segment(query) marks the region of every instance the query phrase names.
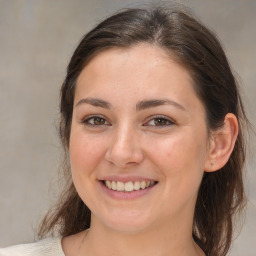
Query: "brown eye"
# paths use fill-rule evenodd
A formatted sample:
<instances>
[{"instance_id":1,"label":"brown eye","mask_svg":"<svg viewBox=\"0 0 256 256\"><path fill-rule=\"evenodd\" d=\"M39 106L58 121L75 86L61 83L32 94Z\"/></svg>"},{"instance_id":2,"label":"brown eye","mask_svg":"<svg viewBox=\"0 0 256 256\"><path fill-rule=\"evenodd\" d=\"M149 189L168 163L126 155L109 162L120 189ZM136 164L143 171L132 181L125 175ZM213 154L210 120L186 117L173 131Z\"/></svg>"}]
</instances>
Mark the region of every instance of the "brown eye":
<instances>
[{"instance_id":1,"label":"brown eye","mask_svg":"<svg viewBox=\"0 0 256 256\"><path fill-rule=\"evenodd\" d=\"M93 120L94 125L103 125L105 123L105 119L104 119L100 117L94 117Z\"/></svg>"},{"instance_id":2,"label":"brown eye","mask_svg":"<svg viewBox=\"0 0 256 256\"><path fill-rule=\"evenodd\" d=\"M168 120L161 118L156 118L158 119L154 119L154 124L157 126L162 126L169 125L170 122Z\"/></svg>"},{"instance_id":3,"label":"brown eye","mask_svg":"<svg viewBox=\"0 0 256 256\"><path fill-rule=\"evenodd\" d=\"M147 122L144 126L163 127L169 126L175 124L174 121L171 120L165 117L163 117L159 116L161 117L156 117L152 118L149 122Z\"/></svg>"},{"instance_id":4,"label":"brown eye","mask_svg":"<svg viewBox=\"0 0 256 256\"><path fill-rule=\"evenodd\" d=\"M109 122L105 121L107 120L99 116L94 116L89 118L88 118L83 121L84 124L91 126L96 126L109 125Z\"/></svg>"}]
</instances>

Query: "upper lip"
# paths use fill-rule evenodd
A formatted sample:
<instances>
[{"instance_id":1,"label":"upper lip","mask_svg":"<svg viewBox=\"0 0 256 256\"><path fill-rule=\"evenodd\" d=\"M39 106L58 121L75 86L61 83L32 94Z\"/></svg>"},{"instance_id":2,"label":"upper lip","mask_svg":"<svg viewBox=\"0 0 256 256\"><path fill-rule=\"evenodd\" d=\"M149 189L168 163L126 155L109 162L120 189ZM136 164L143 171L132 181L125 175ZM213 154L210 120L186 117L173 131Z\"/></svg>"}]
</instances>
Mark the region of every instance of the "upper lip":
<instances>
[{"instance_id":1,"label":"upper lip","mask_svg":"<svg viewBox=\"0 0 256 256\"><path fill-rule=\"evenodd\" d=\"M115 182L119 181L124 183L127 182L132 181L130 182L141 181L157 181L153 178L151 178L139 176L127 176L129 175L125 176L123 175L124 176L116 175L111 175L109 176L105 176L100 178L99 180L104 181L108 180L109 181L117 181Z\"/></svg>"}]
</instances>

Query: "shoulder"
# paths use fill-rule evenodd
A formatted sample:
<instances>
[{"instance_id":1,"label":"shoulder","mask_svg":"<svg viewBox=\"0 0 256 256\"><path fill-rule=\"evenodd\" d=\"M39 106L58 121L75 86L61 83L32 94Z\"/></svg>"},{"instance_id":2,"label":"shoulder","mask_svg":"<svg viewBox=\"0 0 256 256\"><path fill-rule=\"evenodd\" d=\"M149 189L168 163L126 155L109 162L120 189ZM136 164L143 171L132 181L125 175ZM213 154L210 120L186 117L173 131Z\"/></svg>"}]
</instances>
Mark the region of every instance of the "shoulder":
<instances>
[{"instance_id":1,"label":"shoulder","mask_svg":"<svg viewBox=\"0 0 256 256\"><path fill-rule=\"evenodd\" d=\"M62 249L61 243L61 239L60 237L56 237L54 238L47 238L34 243L24 244L17 245L5 248L0 248L0 256L65 256Z\"/></svg>"}]
</instances>

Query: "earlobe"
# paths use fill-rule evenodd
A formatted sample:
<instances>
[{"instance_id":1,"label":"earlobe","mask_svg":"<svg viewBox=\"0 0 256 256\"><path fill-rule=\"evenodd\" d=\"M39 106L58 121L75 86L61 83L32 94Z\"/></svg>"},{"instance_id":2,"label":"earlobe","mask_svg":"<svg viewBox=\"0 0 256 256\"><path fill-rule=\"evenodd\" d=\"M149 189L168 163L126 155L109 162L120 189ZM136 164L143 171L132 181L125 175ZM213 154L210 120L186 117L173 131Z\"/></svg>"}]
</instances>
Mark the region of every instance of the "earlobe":
<instances>
[{"instance_id":1,"label":"earlobe","mask_svg":"<svg viewBox=\"0 0 256 256\"><path fill-rule=\"evenodd\" d=\"M228 113L225 117L224 124L222 127L213 132L211 140L207 159L205 165L205 171L207 172L211 172L216 171L220 169L227 163L232 152L234 148L238 133L238 123L237 119L235 115L231 113Z\"/></svg>"}]
</instances>

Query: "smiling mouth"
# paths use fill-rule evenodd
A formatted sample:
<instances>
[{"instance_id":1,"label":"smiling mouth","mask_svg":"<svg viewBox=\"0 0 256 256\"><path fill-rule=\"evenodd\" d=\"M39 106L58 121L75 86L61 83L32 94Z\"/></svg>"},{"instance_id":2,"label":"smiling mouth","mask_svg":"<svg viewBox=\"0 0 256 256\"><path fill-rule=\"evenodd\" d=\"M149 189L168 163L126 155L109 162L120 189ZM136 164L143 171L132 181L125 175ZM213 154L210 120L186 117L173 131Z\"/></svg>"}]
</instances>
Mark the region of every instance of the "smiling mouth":
<instances>
[{"instance_id":1,"label":"smiling mouth","mask_svg":"<svg viewBox=\"0 0 256 256\"><path fill-rule=\"evenodd\" d=\"M158 182L154 181L136 181L134 182L130 181L123 183L125 182L117 181L112 181L106 180L102 182L105 186L111 190L115 191L126 192L130 192L134 191L143 190L150 187L154 186Z\"/></svg>"}]
</instances>

